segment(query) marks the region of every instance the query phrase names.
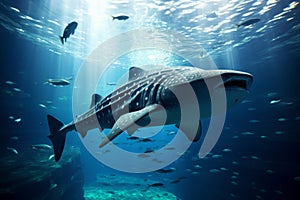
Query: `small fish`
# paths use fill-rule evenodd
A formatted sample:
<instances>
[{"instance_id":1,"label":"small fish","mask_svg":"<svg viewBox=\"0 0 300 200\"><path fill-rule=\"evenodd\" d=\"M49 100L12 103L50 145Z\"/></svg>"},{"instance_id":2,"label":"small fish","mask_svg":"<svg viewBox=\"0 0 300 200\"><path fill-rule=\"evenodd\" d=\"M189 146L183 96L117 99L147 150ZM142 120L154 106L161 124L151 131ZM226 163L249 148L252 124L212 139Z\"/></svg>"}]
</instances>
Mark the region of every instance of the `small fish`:
<instances>
[{"instance_id":1,"label":"small fish","mask_svg":"<svg viewBox=\"0 0 300 200\"><path fill-rule=\"evenodd\" d=\"M269 97L273 97L278 95L278 93L276 92L269 92L271 93L267 93L268 98Z\"/></svg>"},{"instance_id":2,"label":"small fish","mask_svg":"<svg viewBox=\"0 0 300 200\"><path fill-rule=\"evenodd\" d=\"M9 85L15 85L16 83L12 81L6 81L5 83Z\"/></svg>"},{"instance_id":3,"label":"small fish","mask_svg":"<svg viewBox=\"0 0 300 200\"><path fill-rule=\"evenodd\" d=\"M139 154L138 157L141 158L146 158L150 157L150 155L143 153L141 154Z\"/></svg>"},{"instance_id":4,"label":"small fish","mask_svg":"<svg viewBox=\"0 0 300 200\"><path fill-rule=\"evenodd\" d=\"M168 135L173 135L177 133L175 131L171 131L166 134Z\"/></svg>"},{"instance_id":5,"label":"small fish","mask_svg":"<svg viewBox=\"0 0 300 200\"><path fill-rule=\"evenodd\" d=\"M47 108L47 106L43 104L39 104L40 107L43 108Z\"/></svg>"},{"instance_id":6,"label":"small fish","mask_svg":"<svg viewBox=\"0 0 300 200\"><path fill-rule=\"evenodd\" d=\"M213 158L222 158L222 155L221 155L216 154L211 157Z\"/></svg>"},{"instance_id":7,"label":"small fish","mask_svg":"<svg viewBox=\"0 0 300 200\"><path fill-rule=\"evenodd\" d=\"M54 154L53 154L49 156L48 160L50 160L54 158Z\"/></svg>"},{"instance_id":8,"label":"small fish","mask_svg":"<svg viewBox=\"0 0 300 200\"><path fill-rule=\"evenodd\" d=\"M261 121L254 119L253 120L249 120L249 123L259 123Z\"/></svg>"},{"instance_id":9,"label":"small fish","mask_svg":"<svg viewBox=\"0 0 300 200\"><path fill-rule=\"evenodd\" d=\"M280 102L282 100L279 99L275 99L277 100L272 100L271 99L270 104L276 104Z\"/></svg>"},{"instance_id":10,"label":"small fish","mask_svg":"<svg viewBox=\"0 0 300 200\"><path fill-rule=\"evenodd\" d=\"M47 84L47 83L54 86L65 86L70 84L70 81L67 79L48 79L47 82L44 83Z\"/></svg>"},{"instance_id":11,"label":"small fish","mask_svg":"<svg viewBox=\"0 0 300 200\"><path fill-rule=\"evenodd\" d=\"M154 150L148 149L143 153L150 153L154 152Z\"/></svg>"},{"instance_id":12,"label":"small fish","mask_svg":"<svg viewBox=\"0 0 300 200\"><path fill-rule=\"evenodd\" d=\"M278 121L283 122L283 121L287 121L287 119L282 117L283 118L278 118L277 122Z\"/></svg>"},{"instance_id":13,"label":"small fish","mask_svg":"<svg viewBox=\"0 0 300 200\"><path fill-rule=\"evenodd\" d=\"M228 171L228 169L224 167L221 167L220 170L224 171Z\"/></svg>"},{"instance_id":14,"label":"small fish","mask_svg":"<svg viewBox=\"0 0 300 200\"><path fill-rule=\"evenodd\" d=\"M16 140L20 139L16 136L13 136L9 138L12 140Z\"/></svg>"},{"instance_id":15,"label":"small fish","mask_svg":"<svg viewBox=\"0 0 300 200\"><path fill-rule=\"evenodd\" d=\"M14 116L9 116L9 119L13 120L14 118Z\"/></svg>"},{"instance_id":16,"label":"small fish","mask_svg":"<svg viewBox=\"0 0 300 200\"><path fill-rule=\"evenodd\" d=\"M108 82L110 83L105 83L110 86L114 86L118 84L114 82Z\"/></svg>"},{"instance_id":17,"label":"small fish","mask_svg":"<svg viewBox=\"0 0 300 200\"><path fill-rule=\"evenodd\" d=\"M182 180L179 179L177 179L172 181L169 183L174 184L178 183Z\"/></svg>"},{"instance_id":18,"label":"small fish","mask_svg":"<svg viewBox=\"0 0 300 200\"><path fill-rule=\"evenodd\" d=\"M168 150L175 150L175 148L173 147L169 147L164 149Z\"/></svg>"},{"instance_id":19,"label":"small fish","mask_svg":"<svg viewBox=\"0 0 300 200\"><path fill-rule=\"evenodd\" d=\"M231 181L231 184L236 185L238 185L238 183L234 181Z\"/></svg>"},{"instance_id":20,"label":"small fish","mask_svg":"<svg viewBox=\"0 0 300 200\"><path fill-rule=\"evenodd\" d=\"M172 172L176 170L175 168L171 168L169 169L160 169L156 170L156 172L161 173L168 173Z\"/></svg>"},{"instance_id":21,"label":"small fish","mask_svg":"<svg viewBox=\"0 0 300 200\"><path fill-rule=\"evenodd\" d=\"M58 185L54 183L53 182L50 186L49 190L56 188Z\"/></svg>"},{"instance_id":22,"label":"small fish","mask_svg":"<svg viewBox=\"0 0 300 200\"><path fill-rule=\"evenodd\" d=\"M129 19L129 16L125 15L120 15L116 16L112 16L113 21L114 20L116 19L119 20L125 20Z\"/></svg>"},{"instance_id":23,"label":"small fish","mask_svg":"<svg viewBox=\"0 0 300 200\"><path fill-rule=\"evenodd\" d=\"M7 150L9 150L13 152L13 153L17 155L18 153L18 152L15 148L7 147Z\"/></svg>"},{"instance_id":24,"label":"small fish","mask_svg":"<svg viewBox=\"0 0 300 200\"><path fill-rule=\"evenodd\" d=\"M254 133L252 132L243 132L240 134L245 135L254 135Z\"/></svg>"},{"instance_id":25,"label":"small fish","mask_svg":"<svg viewBox=\"0 0 300 200\"><path fill-rule=\"evenodd\" d=\"M277 135L281 135L284 134L284 131L275 131L276 136Z\"/></svg>"},{"instance_id":26,"label":"small fish","mask_svg":"<svg viewBox=\"0 0 300 200\"><path fill-rule=\"evenodd\" d=\"M139 138L140 137L132 136L130 137L129 137L126 139L133 140L138 140Z\"/></svg>"},{"instance_id":27,"label":"small fish","mask_svg":"<svg viewBox=\"0 0 300 200\"><path fill-rule=\"evenodd\" d=\"M217 173L221 171L218 169L210 169L209 172L212 173Z\"/></svg>"},{"instance_id":28,"label":"small fish","mask_svg":"<svg viewBox=\"0 0 300 200\"><path fill-rule=\"evenodd\" d=\"M64 30L63 35L64 36L59 36L62 43L63 44L67 41L67 37L68 39L72 33L72 36L75 32L76 27L77 29L78 23L74 21L70 23L69 23Z\"/></svg>"},{"instance_id":29,"label":"small fish","mask_svg":"<svg viewBox=\"0 0 300 200\"><path fill-rule=\"evenodd\" d=\"M13 120L17 123L21 122L22 119L20 118L16 118L18 119Z\"/></svg>"},{"instance_id":30,"label":"small fish","mask_svg":"<svg viewBox=\"0 0 300 200\"><path fill-rule=\"evenodd\" d=\"M159 187L164 186L164 184L159 182L151 184L147 185L150 187Z\"/></svg>"},{"instance_id":31,"label":"small fish","mask_svg":"<svg viewBox=\"0 0 300 200\"><path fill-rule=\"evenodd\" d=\"M203 168L199 165L195 165L194 168L199 169Z\"/></svg>"},{"instance_id":32,"label":"small fish","mask_svg":"<svg viewBox=\"0 0 300 200\"><path fill-rule=\"evenodd\" d=\"M47 144L33 144L35 145L31 145L32 149L35 149L44 150L51 149L49 150L53 149L52 146L51 146Z\"/></svg>"},{"instance_id":33,"label":"small fish","mask_svg":"<svg viewBox=\"0 0 300 200\"><path fill-rule=\"evenodd\" d=\"M152 142L152 140L148 138L144 138L144 139L139 140L142 142Z\"/></svg>"},{"instance_id":34,"label":"small fish","mask_svg":"<svg viewBox=\"0 0 300 200\"><path fill-rule=\"evenodd\" d=\"M214 12L212 12L206 15L207 20L208 19L213 19L218 17L216 13Z\"/></svg>"},{"instance_id":35,"label":"small fish","mask_svg":"<svg viewBox=\"0 0 300 200\"><path fill-rule=\"evenodd\" d=\"M248 26L256 23L260 21L260 19L256 18L252 18L254 19L250 19L242 22L238 24L236 24L236 28L239 28L241 26Z\"/></svg>"},{"instance_id":36,"label":"small fish","mask_svg":"<svg viewBox=\"0 0 300 200\"><path fill-rule=\"evenodd\" d=\"M227 148L222 150L224 151L222 152L231 152L232 150Z\"/></svg>"},{"instance_id":37,"label":"small fish","mask_svg":"<svg viewBox=\"0 0 300 200\"><path fill-rule=\"evenodd\" d=\"M13 88L14 91L18 92L22 92L22 90L18 88Z\"/></svg>"},{"instance_id":38,"label":"small fish","mask_svg":"<svg viewBox=\"0 0 300 200\"><path fill-rule=\"evenodd\" d=\"M256 156L251 156L251 158L255 160L260 159Z\"/></svg>"}]
</instances>

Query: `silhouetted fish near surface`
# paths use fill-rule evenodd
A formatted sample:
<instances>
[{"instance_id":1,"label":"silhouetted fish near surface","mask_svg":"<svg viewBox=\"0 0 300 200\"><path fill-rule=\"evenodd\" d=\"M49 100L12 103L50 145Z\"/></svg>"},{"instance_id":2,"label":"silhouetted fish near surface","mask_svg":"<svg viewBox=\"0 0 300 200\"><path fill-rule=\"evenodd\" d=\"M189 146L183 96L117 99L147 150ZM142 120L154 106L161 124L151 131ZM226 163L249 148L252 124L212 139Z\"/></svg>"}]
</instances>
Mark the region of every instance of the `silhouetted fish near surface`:
<instances>
[{"instance_id":1,"label":"silhouetted fish near surface","mask_svg":"<svg viewBox=\"0 0 300 200\"><path fill-rule=\"evenodd\" d=\"M116 16L112 16L112 19L115 20L115 19L120 20L125 20L129 19L129 16L123 15L120 15Z\"/></svg>"},{"instance_id":2,"label":"silhouetted fish near surface","mask_svg":"<svg viewBox=\"0 0 300 200\"><path fill-rule=\"evenodd\" d=\"M252 18L254 19L250 19L242 22L238 24L236 24L236 28L239 28L241 26L248 26L256 23L260 21L260 19L256 18Z\"/></svg>"},{"instance_id":3,"label":"silhouetted fish near surface","mask_svg":"<svg viewBox=\"0 0 300 200\"><path fill-rule=\"evenodd\" d=\"M67 41L67 37L68 39L72 33L72 36L75 32L76 27L77 29L78 23L74 21L70 23L69 23L64 30L63 35L64 36L60 36L60 37L62 44Z\"/></svg>"},{"instance_id":4,"label":"silhouetted fish near surface","mask_svg":"<svg viewBox=\"0 0 300 200\"><path fill-rule=\"evenodd\" d=\"M216 13L214 12L212 12L208 14L207 13L206 18L210 19L217 18L218 17Z\"/></svg>"}]
</instances>

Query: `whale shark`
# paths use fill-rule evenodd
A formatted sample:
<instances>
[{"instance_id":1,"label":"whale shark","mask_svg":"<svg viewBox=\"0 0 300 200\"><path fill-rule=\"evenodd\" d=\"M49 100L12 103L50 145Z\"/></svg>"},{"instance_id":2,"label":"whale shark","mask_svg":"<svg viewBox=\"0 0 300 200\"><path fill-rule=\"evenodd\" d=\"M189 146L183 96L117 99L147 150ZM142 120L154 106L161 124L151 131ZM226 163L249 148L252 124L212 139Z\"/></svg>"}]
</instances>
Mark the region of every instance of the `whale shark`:
<instances>
[{"instance_id":1,"label":"whale shark","mask_svg":"<svg viewBox=\"0 0 300 200\"><path fill-rule=\"evenodd\" d=\"M102 140L99 148L103 147L109 143L122 133L127 132L131 137L137 129L148 126L155 126L174 125L184 133L189 140L195 142L199 140L202 132L201 119L212 116L212 98L219 100L226 103L225 108L230 108L241 102L248 94L253 81L253 76L246 72L231 70L205 70L195 67L179 66L177 67L164 67L155 69L147 70L137 67L130 67L128 75L128 81L117 88L104 98L98 94L93 94L90 107L86 112L75 117L73 121L65 125L53 116L48 114L47 117L50 133L49 138L52 142L56 161L60 160L65 144L66 134L71 131L75 130L84 138L89 130L97 128L101 131L104 129L110 129L109 133ZM182 117L184 112L189 114L185 116L186 120ZM225 97L219 95L225 90ZM193 113L199 112L198 119ZM193 124L197 124L197 128L193 128ZM221 109L219 112L224 112L227 110Z\"/></svg>"}]
</instances>

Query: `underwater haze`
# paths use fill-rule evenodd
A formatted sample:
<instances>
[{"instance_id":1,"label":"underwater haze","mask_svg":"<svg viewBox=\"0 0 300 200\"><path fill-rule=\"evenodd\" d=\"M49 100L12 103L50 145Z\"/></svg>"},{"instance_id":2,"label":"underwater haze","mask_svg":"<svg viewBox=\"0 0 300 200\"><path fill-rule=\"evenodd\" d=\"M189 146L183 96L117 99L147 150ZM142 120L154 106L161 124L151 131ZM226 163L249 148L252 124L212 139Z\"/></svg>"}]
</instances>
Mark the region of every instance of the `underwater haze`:
<instances>
[{"instance_id":1,"label":"underwater haze","mask_svg":"<svg viewBox=\"0 0 300 200\"><path fill-rule=\"evenodd\" d=\"M0 152L1 178L0 199L84 199L88 200L101 199L176 199L189 200L282 199L287 200L300 199L300 95L299 91L300 81L300 18L300 1L284 0L170 0L65 0L33 1L1 0L0 5L0 92L1 100L0 109L1 141ZM178 153L175 147L169 147L165 150L171 154L178 154L178 159L172 163L164 165L164 160L151 160L157 163L162 163L163 168L145 173L130 173L118 170L99 161L97 156L115 160L125 166L130 164L134 166L126 157L115 157L111 151L91 152L81 135L74 131L67 134L65 147L61 158L57 163L54 159L52 142L47 137L50 133L46 116L50 114L66 124L73 121L76 117L89 109L92 93L97 93L105 97L127 80L128 70L134 66L150 69L162 66L193 66L205 69L226 69L247 72L253 75L253 83L246 98L232 109L228 109L221 135L213 149L203 158L199 158L198 154L206 132L210 124L210 118L202 120L203 134L198 142L194 142L184 153ZM154 129L147 128L139 130L131 136L124 132L112 142L125 150L140 153L140 159L146 159L147 154L162 148L178 134L176 126L163 126L157 134ZM93 59L92 55L99 58L92 67L106 66L101 75L96 77L96 85L92 85L93 70L84 76L85 83L78 84L81 70ZM78 23L77 27L67 33L65 28L72 22ZM96 136L101 141L99 130L92 130L86 137ZM153 33L153 38L146 37L150 30L159 30ZM82 89L86 95L77 95L77 89ZM66 37L63 42L59 37ZM106 135L110 130L103 130ZM92 92L89 87L95 88Z\"/></svg>"}]
</instances>

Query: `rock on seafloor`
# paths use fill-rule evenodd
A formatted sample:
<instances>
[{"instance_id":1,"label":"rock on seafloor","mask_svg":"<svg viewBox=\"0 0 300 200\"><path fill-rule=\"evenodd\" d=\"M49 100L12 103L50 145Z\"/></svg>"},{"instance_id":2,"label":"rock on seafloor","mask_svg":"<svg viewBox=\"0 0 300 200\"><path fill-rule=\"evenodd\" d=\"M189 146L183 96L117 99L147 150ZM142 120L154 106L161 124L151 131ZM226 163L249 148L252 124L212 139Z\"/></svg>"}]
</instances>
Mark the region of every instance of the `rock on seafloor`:
<instances>
[{"instance_id":1,"label":"rock on seafloor","mask_svg":"<svg viewBox=\"0 0 300 200\"><path fill-rule=\"evenodd\" d=\"M0 173L1 177L0 182L0 199L4 199L8 200L13 199L37 199L50 200L54 199L58 200L62 199L83 200L84 196L83 186L84 182L84 178L80 160L80 151L75 148L68 148L64 154L64 159L56 163L53 158L49 157L53 152L39 152L28 149L22 150L18 155L8 154L1 155L0 160Z\"/></svg>"}]
</instances>

